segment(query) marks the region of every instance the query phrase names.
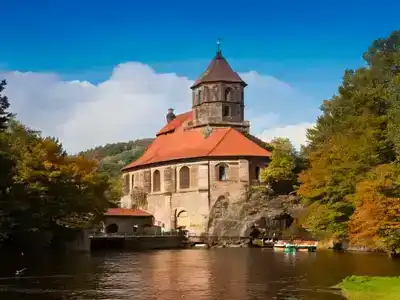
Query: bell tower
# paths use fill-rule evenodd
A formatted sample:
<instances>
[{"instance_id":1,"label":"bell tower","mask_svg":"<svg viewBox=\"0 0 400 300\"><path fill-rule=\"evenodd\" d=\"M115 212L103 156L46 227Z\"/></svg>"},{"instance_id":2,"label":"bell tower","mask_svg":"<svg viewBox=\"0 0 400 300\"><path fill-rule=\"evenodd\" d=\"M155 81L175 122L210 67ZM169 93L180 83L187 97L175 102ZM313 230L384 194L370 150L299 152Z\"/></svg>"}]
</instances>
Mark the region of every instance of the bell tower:
<instances>
[{"instance_id":1,"label":"bell tower","mask_svg":"<svg viewBox=\"0 0 400 300\"><path fill-rule=\"evenodd\" d=\"M247 85L236 72L234 72L222 54L220 40L218 40L216 54L205 71L195 82L191 87L192 91L192 101L193 121L190 127L201 127L205 126L218 127L233 127L241 131L249 132L249 122L244 120L244 89Z\"/></svg>"}]
</instances>

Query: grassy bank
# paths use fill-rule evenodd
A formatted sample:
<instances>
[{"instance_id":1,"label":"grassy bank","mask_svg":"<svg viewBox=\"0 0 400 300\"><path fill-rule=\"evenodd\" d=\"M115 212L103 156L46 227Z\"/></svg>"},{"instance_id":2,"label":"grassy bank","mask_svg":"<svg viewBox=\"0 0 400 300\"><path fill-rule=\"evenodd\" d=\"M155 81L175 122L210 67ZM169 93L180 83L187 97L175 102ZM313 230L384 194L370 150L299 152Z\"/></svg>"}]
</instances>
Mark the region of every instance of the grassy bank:
<instances>
[{"instance_id":1,"label":"grassy bank","mask_svg":"<svg viewBox=\"0 0 400 300\"><path fill-rule=\"evenodd\" d=\"M344 279L339 285L344 295L350 300L400 300L400 277L378 277L356 276L351 276Z\"/></svg>"}]
</instances>

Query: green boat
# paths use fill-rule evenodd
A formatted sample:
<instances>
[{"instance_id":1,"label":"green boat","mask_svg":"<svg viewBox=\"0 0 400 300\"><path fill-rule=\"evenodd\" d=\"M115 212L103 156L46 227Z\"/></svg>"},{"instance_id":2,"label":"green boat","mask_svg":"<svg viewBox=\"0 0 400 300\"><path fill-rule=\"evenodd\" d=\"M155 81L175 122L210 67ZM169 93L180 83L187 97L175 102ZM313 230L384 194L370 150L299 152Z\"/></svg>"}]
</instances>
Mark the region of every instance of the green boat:
<instances>
[{"instance_id":1,"label":"green boat","mask_svg":"<svg viewBox=\"0 0 400 300\"><path fill-rule=\"evenodd\" d=\"M284 252L287 253L293 253L297 252L297 246L292 244L286 244L284 247Z\"/></svg>"}]
</instances>

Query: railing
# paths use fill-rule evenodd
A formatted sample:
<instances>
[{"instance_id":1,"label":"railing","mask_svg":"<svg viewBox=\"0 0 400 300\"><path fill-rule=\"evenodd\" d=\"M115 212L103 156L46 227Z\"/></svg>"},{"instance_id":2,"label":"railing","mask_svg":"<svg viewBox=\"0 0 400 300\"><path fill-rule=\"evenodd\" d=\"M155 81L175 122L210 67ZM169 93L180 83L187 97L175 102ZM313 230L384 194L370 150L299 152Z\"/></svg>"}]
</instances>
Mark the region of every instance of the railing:
<instances>
[{"instance_id":1,"label":"railing","mask_svg":"<svg viewBox=\"0 0 400 300\"><path fill-rule=\"evenodd\" d=\"M163 236L178 236L181 234L180 233L176 231L171 231L173 232L165 232L145 233L135 233L137 234L131 233L120 232L114 233L108 233L96 232L89 235L90 238L99 237L105 237L103 238L109 237L114 238L112 237L118 238L137 237L144 237Z\"/></svg>"}]
</instances>

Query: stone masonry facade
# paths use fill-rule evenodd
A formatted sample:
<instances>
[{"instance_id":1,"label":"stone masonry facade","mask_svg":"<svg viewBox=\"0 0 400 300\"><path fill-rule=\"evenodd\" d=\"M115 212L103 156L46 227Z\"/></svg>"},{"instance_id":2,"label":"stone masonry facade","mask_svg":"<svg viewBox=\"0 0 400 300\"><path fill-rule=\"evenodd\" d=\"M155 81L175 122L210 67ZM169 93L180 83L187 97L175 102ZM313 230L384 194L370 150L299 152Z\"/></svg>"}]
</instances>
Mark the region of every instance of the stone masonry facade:
<instances>
[{"instance_id":1,"label":"stone masonry facade","mask_svg":"<svg viewBox=\"0 0 400 300\"><path fill-rule=\"evenodd\" d=\"M124 173L124 182L129 184L129 188L124 189L126 194L121 201L121 206L127 208L132 206L130 192L136 188L144 190L147 194L147 206L142 208L153 215L159 226L164 226L166 230L176 229L180 227L188 230L192 233L199 234L207 232L208 216L214 206L220 206L222 202L227 203L236 201L242 198L248 186L258 179L259 170L266 166L267 160L258 158L250 159L204 160L161 165L154 167ZM186 173L189 169L189 186L182 187L180 180L182 177L180 173L184 167ZM155 186L160 188L155 191ZM154 181L159 179L159 183Z\"/></svg>"},{"instance_id":2,"label":"stone masonry facade","mask_svg":"<svg viewBox=\"0 0 400 300\"><path fill-rule=\"evenodd\" d=\"M244 120L244 88L242 84L236 83L212 83L202 85L193 89L192 94L192 107L194 116L193 121L188 124L189 127L199 127L208 125L216 127L232 127L245 132L249 132L249 122Z\"/></svg>"},{"instance_id":3,"label":"stone masonry facade","mask_svg":"<svg viewBox=\"0 0 400 300\"><path fill-rule=\"evenodd\" d=\"M207 69L191 87L192 93L192 112L177 116L173 115L173 109L169 109L167 116L167 124L159 133L156 140L140 159L123 169L124 195L121 201L121 207L128 208L133 206L131 194L139 190L147 195L145 203L140 203L141 208L152 214L158 224L168 230L182 228L196 234L207 233L210 212L218 214L231 203L242 199L248 187L258 180L260 170L267 165L270 155L268 151L249 137L250 122L244 120L244 90L247 85L231 68L219 49ZM185 115L187 119L181 120Z\"/></svg>"}]
</instances>

